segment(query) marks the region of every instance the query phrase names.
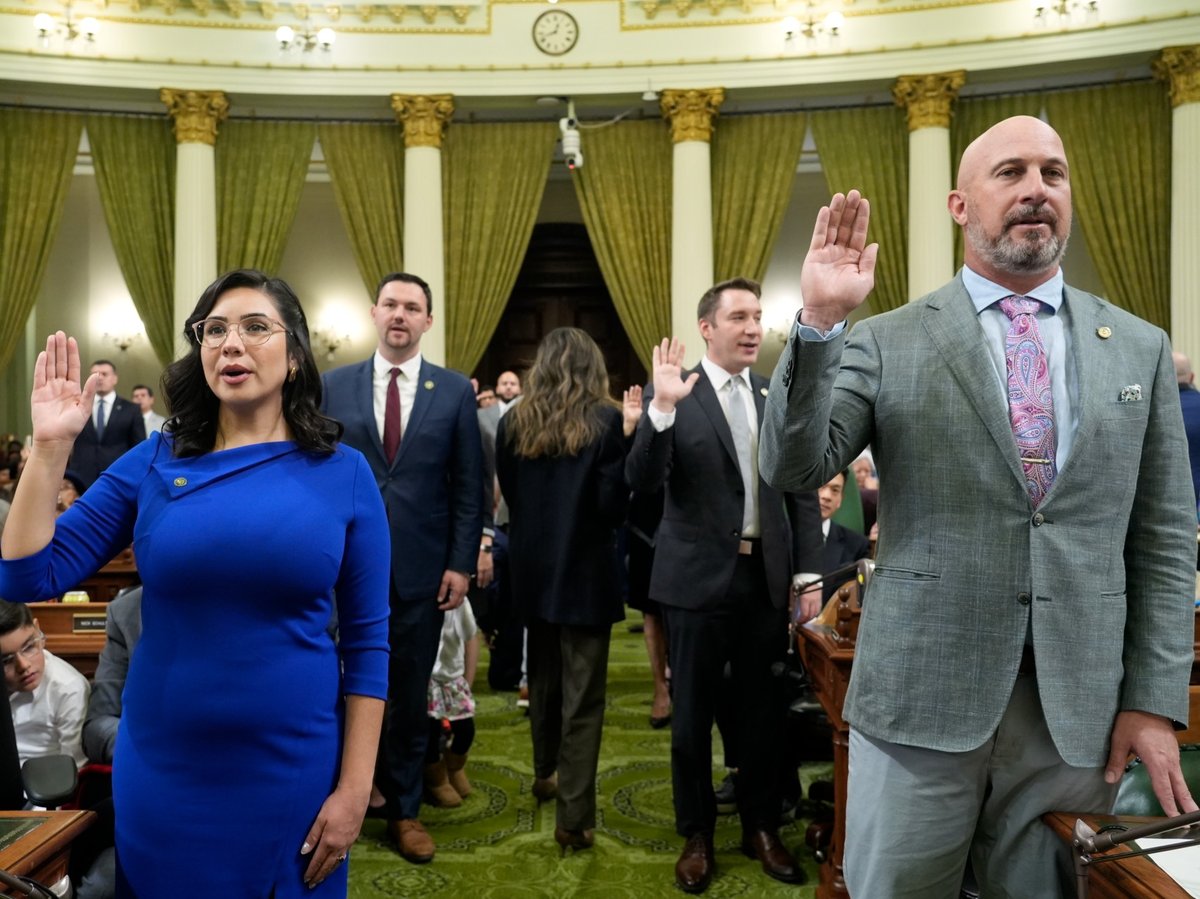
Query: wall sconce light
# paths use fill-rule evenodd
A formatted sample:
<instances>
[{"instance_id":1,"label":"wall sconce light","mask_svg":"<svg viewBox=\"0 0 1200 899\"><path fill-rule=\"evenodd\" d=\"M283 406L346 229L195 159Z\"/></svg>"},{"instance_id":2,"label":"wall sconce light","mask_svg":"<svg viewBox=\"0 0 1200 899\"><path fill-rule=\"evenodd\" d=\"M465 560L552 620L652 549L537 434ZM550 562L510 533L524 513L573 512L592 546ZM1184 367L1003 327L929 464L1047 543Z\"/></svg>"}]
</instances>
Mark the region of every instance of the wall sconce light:
<instances>
[{"instance_id":1,"label":"wall sconce light","mask_svg":"<svg viewBox=\"0 0 1200 899\"><path fill-rule=\"evenodd\" d=\"M304 52L309 52L317 48L324 52L331 52L337 36L333 28L325 27L314 30L306 24L298 31L287 25L282 25L274 33L281 52L298 49Z\"/></svg>"},{"instance_id":2,"label":"wall sconce light","mask_svg":"<svg viewBox=\"0 0 1200 899\"><path fill-rule=\"evenodd\" d=\"M826 36L831 44L836 43L845 25L845 18L842 12L836 9L830 11L822 18L818 18L820 11L816 0L808 0L803 19L793 16L788 16L781 20L780 25L785 41L789 43L799 34L804 36L810 45L816 43L819 37Z\"/></svg>"},{"instance_id":3,"label":"wall sconce light","mask_svg":"<svg viewBox=\"0 0 1200 899\"><path fill-rule=\"evenodd\" d=\"M1044 26L1048 24L1051 14L1057 14L1060 24L1064 26L1069 25L1076 12L1082 12L1085 20L1089 22L1095 19L1099 12L1099 0L1031 0L1034 19L1037 25Z\"/></svg>"},{"instance_id":4,"label":"wall sconce light","mask_svg":"<svg viewBox=\"0 0 1200 899\"><path fill-rule=\"evenodd\" d=\"M117 331L103 333L103 340L110 342L119 350L123 353L133 345L141 340L143 336L142 331Z\"/></svg>"},{"instance_id":5,"label":"wall sconce light","mask_svg":"<svg viewBox=\"0 0 1200 899\"><path fill-rule=\"evenodd\" d=\"M316 329L311 334L313 345L323 352L326 361L334 361L337 350L341 347L350 343L351 339L348 334L339 335L331 329Z\"/></svg>"},{"instance_id":6,"label":"wall sconce light","mask_svg":"<svg viewBox=\"0 0 1200 899\"><path fill-rule=\"evenodd\" d=\"M64 17L60 19L45 12L37 14L34 18L34 26L40 46L44 49L48 48L52 37L56 35L60 36L65 43L82 36L87 43L95 43L100 25L94 17L86 17L76 20L72 14L71 4L67 2Z\"/></svg>"}]
</instances>

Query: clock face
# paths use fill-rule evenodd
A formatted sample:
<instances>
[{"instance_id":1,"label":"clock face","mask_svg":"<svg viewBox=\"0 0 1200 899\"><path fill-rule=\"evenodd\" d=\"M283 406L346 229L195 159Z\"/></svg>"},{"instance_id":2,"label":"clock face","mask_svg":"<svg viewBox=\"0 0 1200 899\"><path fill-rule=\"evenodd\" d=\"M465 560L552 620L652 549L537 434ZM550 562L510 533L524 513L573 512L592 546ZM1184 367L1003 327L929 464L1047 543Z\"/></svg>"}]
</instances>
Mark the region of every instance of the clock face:
<instances>
[{"instance_id":1,"label":"clock face","mask_svg":"<svg viewBox=\"0 0 1200 899\"><path fill-rule=\"evenodd\" d=\"M575 46L579 33L578 25L573 17L565 11L556 9L544 12L536 19L533 28L533 39L538 49L549 55L563 55Z\"/></svg>"}]
</instances>

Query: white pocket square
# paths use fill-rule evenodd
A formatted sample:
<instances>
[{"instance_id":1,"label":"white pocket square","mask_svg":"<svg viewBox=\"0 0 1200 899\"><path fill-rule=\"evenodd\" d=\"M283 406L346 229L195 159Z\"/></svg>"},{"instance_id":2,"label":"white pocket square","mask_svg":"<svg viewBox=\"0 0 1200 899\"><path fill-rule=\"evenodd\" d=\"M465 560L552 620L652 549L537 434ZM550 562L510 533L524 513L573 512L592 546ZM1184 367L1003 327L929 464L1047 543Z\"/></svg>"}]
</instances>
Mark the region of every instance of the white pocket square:
<instances>
[{"instance_id":1,"label":"white pocket square","mask_svg":"<svg viewBox=\"0 0 1200 899\"><path fill-rule=\"evenodd\" d=\"M1122 388L1118 398L1118 402L1123 403L1141 401L1142 397L1142 390L1140 384L1133 384Z\"/></svg>"}]
</instances>

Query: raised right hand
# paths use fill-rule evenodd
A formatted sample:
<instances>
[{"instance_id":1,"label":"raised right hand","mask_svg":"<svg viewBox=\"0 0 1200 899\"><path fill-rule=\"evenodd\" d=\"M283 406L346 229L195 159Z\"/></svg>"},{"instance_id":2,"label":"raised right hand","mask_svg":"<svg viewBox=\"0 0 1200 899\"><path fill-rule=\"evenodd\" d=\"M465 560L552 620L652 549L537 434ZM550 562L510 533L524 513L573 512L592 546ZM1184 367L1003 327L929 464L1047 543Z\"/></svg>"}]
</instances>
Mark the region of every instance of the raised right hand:
<instances>
[{"instance_id":1,"label":"raised right hand","mask_svg":"<svg viewBox=\"0 0 1200 899\"><path fill-rule=\"evenodd\" d=\"M95 376L90 376L82 387L80 381L80 357L76 340L59 331L47 338L46 349L39 354L35 364L34 387L31 397L32 431L35 444L60 443L73 444L75 439L85 426L91 414L95 390Z\"/></svg>"},{"instance_id":2,"label":"raised right hand","mask_svg":"<svg viewBox=\"0 0 1200 899\"><path fill-rule=\"evenodd\" d=\"M660 345L652 349L652 374L654 389L653 405L660 411L666 413L673 411L676 404L691 393L694 385L699 378L699 374L694 372L685 380L682 376L682 363L685 353L685 345L676 338L663 338Z\"/></svg>"},{"instance_id":3,"label":"raised right hand","mask_svg":"<svg viewBox=\"0 0 1200 899\"><path fill-rule=\"evenodd\" d=\"M870 203L854 189L847 194L835 194L830 203L819 211L812 238L801 272L801 289L804 305L801 323L825 330L832 328L865 300L874 285L874 273L879 246L875 243L867 245L866 238L870 216Z\"/></svg>"}]
</instances>

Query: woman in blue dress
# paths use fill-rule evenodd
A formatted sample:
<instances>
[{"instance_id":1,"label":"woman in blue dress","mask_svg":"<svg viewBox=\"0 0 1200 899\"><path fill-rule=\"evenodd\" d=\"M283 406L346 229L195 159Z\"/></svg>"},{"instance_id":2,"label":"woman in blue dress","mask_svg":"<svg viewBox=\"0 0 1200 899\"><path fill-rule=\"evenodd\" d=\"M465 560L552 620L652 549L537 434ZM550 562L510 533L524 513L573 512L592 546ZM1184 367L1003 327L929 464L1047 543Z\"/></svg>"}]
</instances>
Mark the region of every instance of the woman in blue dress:
<instances>
[{"instance_id":1,"label":"woman in blue dress","mask_svg":"<svg viewBox=\"0 0 1200 899\"><path fill-rule=\"evenodd\" d=\"M20 602L47 599L71 588L132 542L143 582L143 633L128 673L113 772L119 896L152 899L228 896L247 897L346 896L347 854L366 811L386 691L389 543L384 507L366 462L355 450L337 444L341 425L319 414L320 384L300 303L286 283L250 270L225 274L206 290L185 325L188 353L165 371L162 386L173 415L166 429L124 454L63 516L55 518L55 497L74 442L93 410L94 377L81 386L78 346L61 332L50 337L36 364L32 401L33 445L1 542L0 595Z\"/></svg>"}]
</instances>

